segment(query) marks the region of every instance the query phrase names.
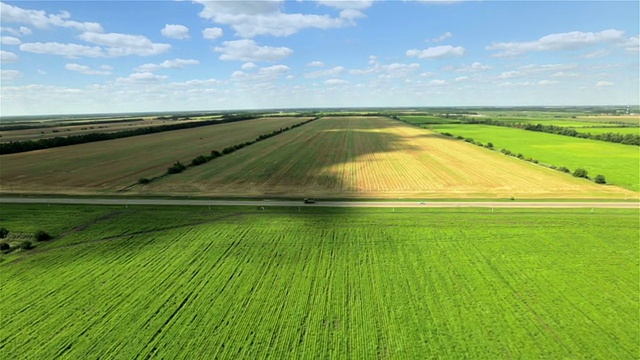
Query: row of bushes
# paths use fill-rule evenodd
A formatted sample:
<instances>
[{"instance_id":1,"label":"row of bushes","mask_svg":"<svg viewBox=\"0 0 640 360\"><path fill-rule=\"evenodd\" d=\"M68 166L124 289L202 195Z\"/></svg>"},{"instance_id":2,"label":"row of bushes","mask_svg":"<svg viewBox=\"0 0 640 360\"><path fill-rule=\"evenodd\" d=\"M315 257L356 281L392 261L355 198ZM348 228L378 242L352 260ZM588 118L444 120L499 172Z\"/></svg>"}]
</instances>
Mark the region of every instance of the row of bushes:
<instances>
[{"instance_id":1,"label":"row of bushes","mask_svg":"<svg viewBox=\"0 0 640 360\"><path fill-rule=\"evenodd\" d=\"M13 241L13 247L12 244L6 241L0 242L0 251L6 253L10 252L18 248L25 250L33 249L33 243L29 240L22 240L17 242ZM51 240L53 237L45 231L39 230L33 234L33 240L39 242ZM9 230L5 228L0 228L0 239L7 239L9 232Z\"/></svg>"},{"instance_id":2,"label":"row of bushes","mask_svg":"<svg viewBox=\"0 0 640 360\"><path fill-rule=\"evenodd\" d=\"M230 115L224 116L220 119L185 123L155 126L109 133L94 133L79 135L75 135L64 137L57 137L34 140L18 141L14 141L0 144L0 154L7 154L24 152L87 143L150 134L168 131L193 128L232 122L248 120L257 118L257 116L251 115Z\"/></svg>"},{"instance_id":3,"label":"row of bushes","mask_svg":"<svg viewBox=\"0 0 640 360\"><path fill-rule=\"evenodd\" d=\"M486 144L476 141L472 138L465 138L461 136L454 136L453 134L446 132L440 133L446 136L455 138L479 146L484 147L491 150L495 150L494 145L490 142ZM515 153L503 148L499 151L505 155L515 157L522 160L534 163L535 164L539 164L539 160L527 157L520 153ZM575 177L583 178L591 180L586 169L578 168L571 174ZM542 166L548 167L552 169L560 171L564 173L572 173L569 169L563 166L561 167L557 167L554 165L550 165L548 166L543 164ZM595 183L602 184L606 184L606 180L605 176L599 174L592 179Z\"/></svg>"},{"instance_id":4,"label":"row of bushes","mask_svg":"<svg viewBox=\"0 0 640 360\"><path fill-rule=\"evenodd\" d=\"M610 132L601 134L593 134L581 132L571 128L555 125L533 124L528 124L500 121L489 119L478 120L474 119L465 119L465 123L474 124L482 124L507 127L516 128L532 131L542 132L566 136L610 142L623 144L640 146L640 135L634 134L622 134Z\"/></svg>"},{"instance_id":5,"label":"row of bushes","mask_svg":"<svg viewBox=\"0 0 640 360\"><path fill-rule=\"evenodd\" d=\"M306 121L287 127L275 130L270 133L260 135L254 141L249 141L224 148L221 152L214 150L208 155L201 155L194 158L189 165L185 165L178 161L168 168L167 169L166 175L181 173L190 167L198 166L206 163L214 159L234 152L245 147L277 135L284 132L303 125L318 119L318 117L315 117ZM144 185L148 184L156 179L140 178L137 183Z\"/></svg>"}]
</instances>

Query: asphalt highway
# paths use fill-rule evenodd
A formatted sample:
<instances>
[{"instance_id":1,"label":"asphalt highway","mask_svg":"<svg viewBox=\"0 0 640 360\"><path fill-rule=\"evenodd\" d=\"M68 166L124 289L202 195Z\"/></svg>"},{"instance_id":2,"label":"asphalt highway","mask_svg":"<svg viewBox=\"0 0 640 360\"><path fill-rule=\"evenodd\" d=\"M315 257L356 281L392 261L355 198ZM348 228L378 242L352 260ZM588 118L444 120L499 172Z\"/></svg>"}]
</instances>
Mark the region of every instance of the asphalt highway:
<instances>
[{"instance_id":1,"label":"asphalt highway","mask_svg":"<svg viewBox=\"0 0 640 360\"><path fill-rule=\"evenodd\" d=\"M512 208L630 208L635 209L640 208L640 202L586 201L582 202L572 201L534 201L530 202L516 201L503 202L485 201L415 201L411 202L407 201L318 201L313 204L304 204L302 200L297 201L287 200L217 200L195 199L178 199L102 198L84 198L80 197L74 198L69 197L61 198L13 197L0 197L0 203L43 204L72 204L95 205L150 205L173 206L246 206L267 207L271 206L292 207L348 207L393 208Z\"/></svg>"}]
</instances>

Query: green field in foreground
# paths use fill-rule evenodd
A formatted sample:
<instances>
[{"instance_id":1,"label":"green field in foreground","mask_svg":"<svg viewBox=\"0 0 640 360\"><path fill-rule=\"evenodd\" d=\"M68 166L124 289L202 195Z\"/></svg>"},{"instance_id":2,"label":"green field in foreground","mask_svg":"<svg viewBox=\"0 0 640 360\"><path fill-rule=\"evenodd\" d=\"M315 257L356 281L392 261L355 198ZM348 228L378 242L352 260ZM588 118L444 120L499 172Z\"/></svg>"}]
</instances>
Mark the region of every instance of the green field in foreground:
<instances>
[{"instance_id":1,"label":"green field in foreground","mask_svg":"<svg viewBox=\"0 0 640 360\"><path fill-rule=\"evenodd\" d=\"M605 175L608 183L636 191L640 191L640 153L637 146L626 145L538 132L488 125L467 125L443 124L441 125L430 125L429 129L440 132L446 132L467 138L471 138L484 144L492 142L496 150L507 149L514 153L521 153L526 157L536 159L545 164L567 167L572 171L579 167L588 170L589 176L594 177L599 174Z\"/></svg>"},{"instance_id":2,"label":"green field in foreground","mask_svg":"<svg viewBox=\"0 0 640 360\"><path fill-rule=\"evenodd\" d=\"M169 359L260 358L420 359L431 358L635 358L639 350L639 278L638 210L595 210L407 209L363 209L275 208L137 207L4 205L0 214L0 226L19 234L41 228L63 237L24 252L0 255L0 283L2 287L2 315L0 319L0 349L5 359L92 358L165 358Z\"/></svg>"}]
</instances>

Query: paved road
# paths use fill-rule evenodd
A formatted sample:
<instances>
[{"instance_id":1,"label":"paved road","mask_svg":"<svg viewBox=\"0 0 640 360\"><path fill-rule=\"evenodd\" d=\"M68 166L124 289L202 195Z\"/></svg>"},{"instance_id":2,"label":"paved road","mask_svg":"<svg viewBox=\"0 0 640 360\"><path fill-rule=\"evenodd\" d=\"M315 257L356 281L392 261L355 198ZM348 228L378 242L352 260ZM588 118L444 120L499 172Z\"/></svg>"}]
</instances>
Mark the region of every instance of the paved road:
<instances>
[{"instance_id":1,"label":"paved road","mask_svg":"<svg viewBox=\"0 0 640 360\"><path fill-rule=\"evenodd\" d=\"M442 201L438 202L396 202L368 201L364 202L352 201L320 201L314 204L305 204L301 201L271 200L210 200L170 199L137 199L115 198L58 198L4 197L0 199L0 203L47 204L76 204L99 205L129 205L208 206L252 206L263 207L272 206L337 207L367 207L380 208L384 207L401 208L416 208L420 207L435 208L454 208L459 207L472 208L636 208L640 208L640 202L599 202L595 201L583 202L553 202L549 201L539 202L520 202L516 201L504 202L493 202L489 201L475 202Z\"/></svg>"}]
</instances>

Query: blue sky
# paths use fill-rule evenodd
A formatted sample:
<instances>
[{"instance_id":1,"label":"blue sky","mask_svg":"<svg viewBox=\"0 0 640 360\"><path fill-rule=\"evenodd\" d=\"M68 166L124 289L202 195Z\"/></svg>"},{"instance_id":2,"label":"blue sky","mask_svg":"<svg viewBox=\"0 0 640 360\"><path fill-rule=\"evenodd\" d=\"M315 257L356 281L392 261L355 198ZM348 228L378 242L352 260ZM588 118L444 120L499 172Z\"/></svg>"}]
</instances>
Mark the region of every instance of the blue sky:
<instances>
[{"instance_id":1,"label":"blue sky","mask_svg":"<svg viewBox=\"0 0 640 360\"><path fill-rule=\"evenodd\" d=\"M1 3L1 115L277 108L375 106L478 106L639 104L639 2L631 1L274 1L6 1Z\"/></svg>"}]
</instances>

